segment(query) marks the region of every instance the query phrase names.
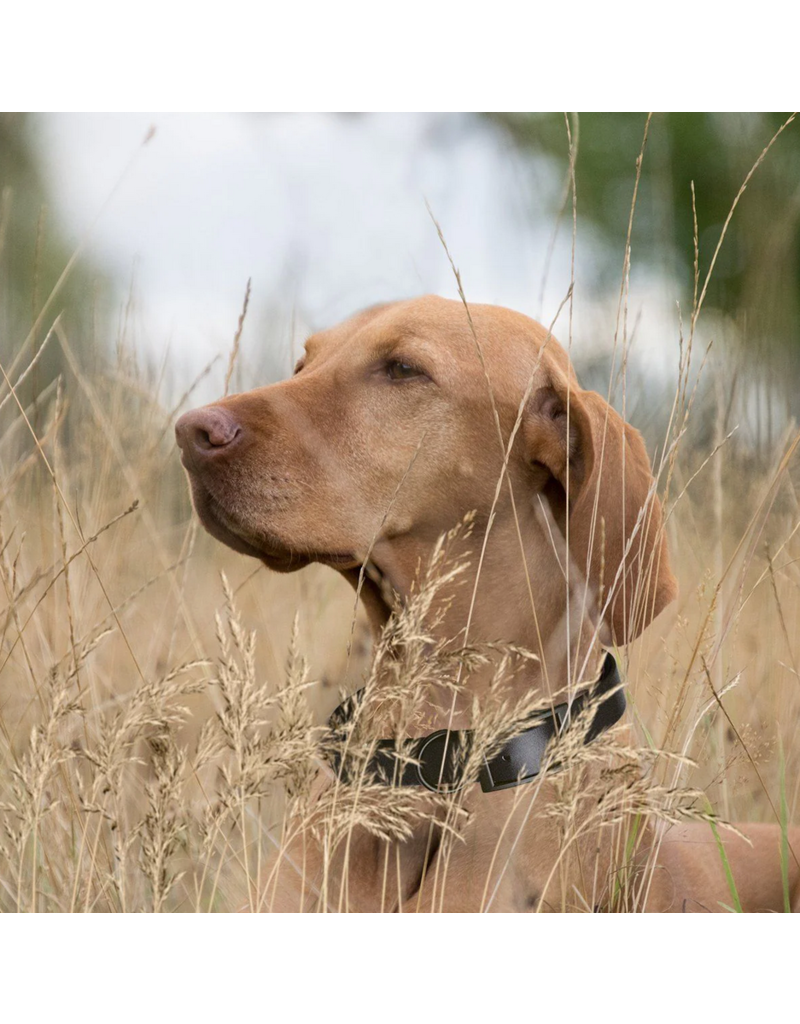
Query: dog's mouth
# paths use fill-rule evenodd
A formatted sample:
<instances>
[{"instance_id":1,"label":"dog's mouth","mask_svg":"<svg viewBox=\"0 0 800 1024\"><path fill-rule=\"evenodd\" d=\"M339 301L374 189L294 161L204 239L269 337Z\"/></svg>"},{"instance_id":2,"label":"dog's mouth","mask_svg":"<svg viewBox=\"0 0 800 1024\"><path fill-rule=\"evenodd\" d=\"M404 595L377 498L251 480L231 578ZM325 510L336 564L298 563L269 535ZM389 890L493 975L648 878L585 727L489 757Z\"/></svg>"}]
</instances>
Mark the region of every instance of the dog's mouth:
<instances>
[{"instance_id":1,"label":"dog's mouth","mask_svg":"<svg viewBox=\"0 0 800 1024\"><path fill-rule=\"evenodd\" d=\"M352 554L343 552L315 551L307 548L300 551L287 546L282 540L261 528L257 531L250 528L238 518L232 515L222 502L192 474L190 478L195 509L203 526L212 536L237 552L260 559L272 570L282 572L295 571L313 562L324 564L340 571L359 570L362 562Z\"/></svg>"},{"instance_id":2,"label":"dog's mouth","mask_svg":"<svg viewBox=\"0 0 800 1024\"><path fill-rule=\"evenodd\" d=\"M380 630L403 603L401 597L394 589L385 573L372 561L366 563L360 562L355 566L339 568L340 572L350 583L364 605L374 628Z\"/></svg>"},{"instance_id":3,"label":"dog's mouth","mask_svg":"<svg viewBox=\"0 0 800 1024\"><path fill-rule=\"evenodd\" d=\"M371 560L366 561L347 552L316 551L306 548L301 551L291 548L278 538L262 529L255 531L233 515L221 501L192 472L190 475L194 507L203 526L213 537L237 552L259 559L271 570L284 573L294 572L316 562L337 570L347 579L362 599L373 622L379 626L384 625L398 605L398 597L385 573Z\"/></svg>"}]
</instances>

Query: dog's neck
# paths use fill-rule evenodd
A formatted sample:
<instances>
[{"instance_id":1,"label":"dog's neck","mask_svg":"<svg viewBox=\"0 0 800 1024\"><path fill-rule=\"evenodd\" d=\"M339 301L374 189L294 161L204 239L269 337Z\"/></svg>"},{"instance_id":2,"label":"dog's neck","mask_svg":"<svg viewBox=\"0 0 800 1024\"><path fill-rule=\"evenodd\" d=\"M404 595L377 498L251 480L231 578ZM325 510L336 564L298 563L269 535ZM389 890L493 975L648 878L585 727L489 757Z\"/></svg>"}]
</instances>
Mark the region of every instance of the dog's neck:
<instances>
[{"instance_id":1,"label":"dog's neck","mask_svg":"<svg viewBox=\"0 0 800 1024\"><path fill-rule=\"evenodd\" d=\"M515 522L498 517L484 546L484 530L475 528L469 536L457 538L443 572L456 563L462 567L458 575L438 594L431 615L430 635L436 643L447 644L452 650L489 643L524 649L535 656L515 671L510 684L515 692L539 690L543 698L557 703L570 698L597 675L601 659L599 630L594 626L592 605L579 569L569 561L565 542L546 505L540 502L519 513ZM433 541L406 535L376 544L374 555L375 570L361 577L361 595L377 636L384 627L390 612L407 603L419 586L419 567L429 560ZM454 701L450 690L431 695L432 717L424 722L426 728L471 727L472 695L482 696L496 669L496 662L470 672L467 691ZM350 581L358 586L357 573Z\"/></svg>"}]
</instances>

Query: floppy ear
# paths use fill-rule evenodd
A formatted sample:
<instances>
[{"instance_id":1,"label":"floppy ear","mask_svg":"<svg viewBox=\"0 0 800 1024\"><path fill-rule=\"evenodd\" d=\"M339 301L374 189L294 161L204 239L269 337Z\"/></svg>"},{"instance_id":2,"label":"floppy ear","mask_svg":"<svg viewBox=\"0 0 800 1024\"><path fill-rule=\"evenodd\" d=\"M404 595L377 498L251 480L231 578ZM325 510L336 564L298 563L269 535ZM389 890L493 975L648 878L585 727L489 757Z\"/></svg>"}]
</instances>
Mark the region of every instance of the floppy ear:
<instances>
[{"instance_id":1,"label":"floppy ear","mask_svg":"<svg viewBox=\"0 0 800 1024\"><path fill-rule=\"evenodd\" d=\"M598 393L581 390L575 379L558 378L532 395L525 431L529 459L546 467L564 491L568 524L562 520L574 564L585 574L617 644L625 644L636 638L655 616L677 596L677 584L670 570L660 504L643 440Z\"/></svg>"}]
</instances>

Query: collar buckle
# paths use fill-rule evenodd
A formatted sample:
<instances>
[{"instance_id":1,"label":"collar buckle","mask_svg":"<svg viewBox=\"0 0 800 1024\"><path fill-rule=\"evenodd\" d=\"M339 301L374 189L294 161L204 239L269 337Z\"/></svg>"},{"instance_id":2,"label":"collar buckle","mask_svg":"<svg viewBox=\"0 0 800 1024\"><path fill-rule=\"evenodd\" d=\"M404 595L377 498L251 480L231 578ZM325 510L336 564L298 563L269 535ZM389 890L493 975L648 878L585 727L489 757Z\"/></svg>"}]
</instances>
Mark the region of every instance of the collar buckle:
<instances>
[{"instance_id":1,"label":"collar buckle","mask_svg":"<svg viewBox=\"0 0 800 1024\"><path fill-rule=\"evenodd\" d=\"M432 733L421 741L417 754L418 763L416 767L420 784L430 791L436 793L455 793L465 787L467 781L462 770L463 755L459 732L452 730L442 729Z\"/></svg>"}]
</instances>

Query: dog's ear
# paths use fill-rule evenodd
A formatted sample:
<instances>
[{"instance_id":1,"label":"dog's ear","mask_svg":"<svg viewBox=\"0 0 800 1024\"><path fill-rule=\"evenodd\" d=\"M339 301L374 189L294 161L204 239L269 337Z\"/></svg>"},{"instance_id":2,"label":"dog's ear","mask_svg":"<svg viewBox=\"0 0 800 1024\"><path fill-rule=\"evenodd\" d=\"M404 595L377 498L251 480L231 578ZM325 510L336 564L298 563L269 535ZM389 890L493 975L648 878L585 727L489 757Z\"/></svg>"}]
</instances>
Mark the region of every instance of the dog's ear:
<instances>
[{"instance_id":1,"label":"dog's ear","mask_svg":"<svg viewBox=\"0 0 800 1024\"><path fill-rule=\"evenodd\" d=\"M563 491L565 509L560 524L567 534L572 562L584 574L617 644L625 644L636 638L655 616L677 596L677 586L669 565L660 504L643 440L599 394L582 390L573 377L552 376L549 384L533 392L524 426L528 459L546 468Z\"/></svg>"}]
</instances>

